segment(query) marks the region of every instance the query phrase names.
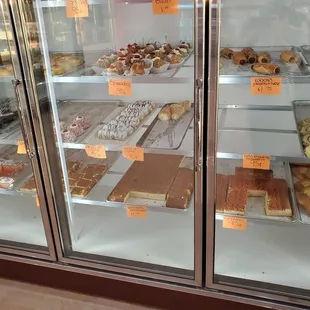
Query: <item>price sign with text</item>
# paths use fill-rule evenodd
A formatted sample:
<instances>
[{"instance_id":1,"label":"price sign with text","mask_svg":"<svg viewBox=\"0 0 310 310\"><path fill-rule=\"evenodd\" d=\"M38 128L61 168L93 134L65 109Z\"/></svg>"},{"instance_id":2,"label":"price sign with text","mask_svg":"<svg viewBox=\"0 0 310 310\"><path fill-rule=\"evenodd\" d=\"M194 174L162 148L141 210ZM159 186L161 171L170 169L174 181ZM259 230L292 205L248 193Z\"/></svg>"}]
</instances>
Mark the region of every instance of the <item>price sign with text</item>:
<instances>
[{"instance_id":1,"label":"price sign with text","mask_svg":"<svg viewBox=\"0 0 310 310\"><path fill-rule=\"evenodd\" d=\"M268 170L270 169L270 156L268 155L264 155L248 154L244 154L243 157L243 168L257 169Z\"/></svg>"},{"instance_id":2,"label":"price sign with text","mask_svg":"<svg viewBox=\"0 0 310 310\"><path fill-rule=\"evenodd\" d=\"M17 154L27 154L26 146L25 145L24 141L18 141Z\"/></svg>"},{"instance_id":3,"label":"price sign with text","mask_svg":"<svg viewBox=\"0 0 310 310\"><path fill-rule=\"evenodd\" d=\"M127 213L127 217L143 218L147 218L147 208L144 206L139 206L129 205L131 206L126 206Z\"/></svg>"},{"instance_id":4,"label":"price sign with text","mask_svg":"<svg viewBox=\"0 0 310 310\"><path fill-rule=\"evenodd\" d=\"M153 15L154 14L178 14L179 12L179 0L152 0Z\"/></svg>"},{"instance_id":5,"label":"price sign with text","mask_svg":"<svg viewBox=\"0 0 310 310\"><path fill-rule=\"evenodd\" d=\"M66 0L66 14L68 18L83 17L87 17L89 16L88 7L88 0Z\"/></svg>"},{"instance_id":6,"label":"price sign with text","mask_svg":"<svg viewBox=\"0 0 310 310\"><path fill-rule=\"evenodd\" d=\"M252 78L251 79L251 94L256 95L279 95L281 92L282 82L282 78L280 77L266 78L268 77L262 77L260 78L254 77Z\"/></svg>"},{"instance_id":7,"label":"price sign with text","mask_svg":"<svg viewBox=\"0 0 310 310\"><path fill-rule=\"evenodd\" d=\"M39 200L38 195L35 196L36 202L36 206L39 207L40 207L40 203Z\"/></svg>"},{"instance_id":8,"label":"price sign with text","mask_svg":"<svg viewBox=\"0 0 310 310\"><path fill-rule=\"evenodd\" d=\"M85 147L85 151L89 157L97 158L101 159L105 159L107 158L105 149L104 145L86 145Z\"/></svg>"},{"instance_id":9,"label":"price sign with text","mask_svg":"<svg viewBox=\"0 0 310 310\"><path fill-rule=\"evenodd\" d=\"M123 156L128 159L136 161L144 161L144 149L140 147L133 147L125 146L124 148L123 146L122 152Z\"/></svg>"},{"instance_id":10,"label":"price sign with text","mask_svg":"<svg viewBox=\"0 0 310 310\"><path fill-rule=\"evenodd\" d=\"M223 228L241 230L246 230L247 228L247 219L243 218L234 217L228 216L224 216L223 219Z\"/></svg>"},{"instance_id":11,"label":"price sign with text","mask_svg":"<svg viewBox=\"0 0 310 310\"><path fill-rule=\"evenodd\" d=\"M110 95L123 96L131 96L132 94L132 81L127 79L126 80L112 79L112 78L108 80L109 93Z\"/></svg>"}]
</instances>

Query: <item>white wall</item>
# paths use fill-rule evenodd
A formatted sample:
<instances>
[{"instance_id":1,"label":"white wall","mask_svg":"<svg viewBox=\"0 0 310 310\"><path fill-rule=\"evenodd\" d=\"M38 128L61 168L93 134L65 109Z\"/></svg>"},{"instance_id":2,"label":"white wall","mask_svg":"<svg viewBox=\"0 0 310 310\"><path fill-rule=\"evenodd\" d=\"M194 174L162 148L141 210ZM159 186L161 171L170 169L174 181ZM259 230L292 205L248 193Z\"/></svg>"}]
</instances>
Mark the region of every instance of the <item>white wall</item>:
<instances>
[{"instance_id":1,"label":"white wall","mask_svg":"<svg viewBox=\"0 0 310 310\"><path fill-rule=\"evenodd\" d=\"M222 0L221 15L221 32L220 37L221 47L232 46L230 47L253 46L284 46L293 45L297 46L310 44L310 0Z\"/></svg>"}]
</instances>

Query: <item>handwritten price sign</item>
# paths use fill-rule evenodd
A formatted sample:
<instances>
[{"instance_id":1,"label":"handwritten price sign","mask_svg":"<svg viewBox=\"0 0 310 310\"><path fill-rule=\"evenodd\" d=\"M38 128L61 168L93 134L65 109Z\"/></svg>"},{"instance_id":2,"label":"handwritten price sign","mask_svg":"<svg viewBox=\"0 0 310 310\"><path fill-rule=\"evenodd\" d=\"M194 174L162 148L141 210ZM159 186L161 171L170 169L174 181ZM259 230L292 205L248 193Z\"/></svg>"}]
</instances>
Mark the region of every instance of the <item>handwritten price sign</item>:
<instances>
[{"instance_id":1,"label":"handwritten price sign","mask_svg":"<svg viewBox=\"0 0 310 310\"><path fill-rule=\"evenodd\" d=\"M131 205L126 207L127 211L127 217L143 218L147 218L147 208L144 206L135 206Z\"/></svg>"},{"instance_id":2,"label":"handwritten price sign","mask_svg":"<svg viewBox=\"0 0 310 310\"><path fill-rule=\"evenodd\" d=\"M178 14L179 12L179 0L152 0L153 14L157 14L155 15L162 14Z\"/></svg>"},{"instance_id":3,"label":"handwritten price sign","mask_svg":"<svg viewBox=\"0 0 310 310\"><path fill-rule=\"evenodd\" d=\"M24 141L18 141L17 154L27 154L26 146L25 145Z\"/></svg>"},{"instance_id":4,"label":"handwritten price sign","mask_svg":"<svg viewBox=\"0 0 310 310\"><path fill-rule=\"evenodd\" d=\"M68 18L81 17L87 17L89 16L88 7L88 0L66 0L66 14Z\"/></svg>"},{"instance_id":5,"label":"handwritten price sign","mask_svg":"<svg viewBox=\"0 0 310 310\"><path fill-rule=\"evenodd\" d=\"M140 147L131 147L125 146L124 148L123 146L122 152L123 156L128 159L136 161L144 161L144 149Z\"/></svg>"},{"instance_id":6,"label":"handwritten price sign","mask_svg":"<svg viewBox=\"0 0 310 310\"><path fill-rule=\"evenodd\" d=\"M109 86L109 93L110 95L123 96L131 96L132 94L132 82L133 81L129 80L110 79L109 80L108 82Z\"/></svg>"},{"instance_id":7,"label":"handwritten price sign","mask_svg":"<svg viewBox=\"0 0 310 310\"><path fill-rule=\"evenodd\" d=\"M105 148L103 145L86 145L85 147L85 151L89 157L97 158L102 159L103 159L107 158Z\"/></svg>"},{"instance_id":8,"label":"handwritten price sign","mask_svg":"<svg viewBox=\"0 0 310 310\"><path fill-rule=\"evenodd\" d=\"M247 219L243 218L233 217L228 216L224 216L223 219L223 228L239 230L246 230L247 228Z\"/></svg>"},{"instance_id":9,"label":"handwritten price sign","mask_svg":"<svg viewBox=\"0 0 310 310\"><path fill-rule=\"evenodd\" d=\"M281 77L271 78L257 78L255 77L251 79L251 94L256 95L279 95L281 92L282 83L282 79Z\"/></svg>"},{"instance_id":10,"label":"handwritten price sign","mask_svg":"<svg viewBox=\"0 0 310 310\"><path fill-rule=\"evenodd\" d=\"M244 154L243 157L243 168L257 169L268 170L270 169L270 156L266 155L245 154Z\"/></svg>"}]
</instances>

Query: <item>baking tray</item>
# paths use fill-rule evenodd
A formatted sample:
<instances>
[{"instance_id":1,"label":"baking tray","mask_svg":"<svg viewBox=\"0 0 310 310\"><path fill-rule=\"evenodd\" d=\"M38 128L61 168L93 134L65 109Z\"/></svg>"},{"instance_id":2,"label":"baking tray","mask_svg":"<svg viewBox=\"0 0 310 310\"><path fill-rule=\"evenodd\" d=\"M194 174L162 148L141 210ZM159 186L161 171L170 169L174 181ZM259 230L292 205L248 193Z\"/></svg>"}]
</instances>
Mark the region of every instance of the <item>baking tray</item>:
<instances>
[{"instance_id":1,"label":"baking tray","mask_svg":"<svg viewBox=\"0 0 310 310\"><path fill-rule=\"evenodd\" d=\"M114 119L126 108L127 104L126 105L120 106L114 109L115 110L89 134L85 140L85 143L95 145L106 145L123 146L127 144L128 142L135 134L145 123L154 113L157 109L158 105L156 103L152 112L145 117L143 121L140 122L138 126L130 136L125 140L110 140L100 139L98 136L98 132L102 127L103 125L113 119Z\"/></svg>"},{"instance_id":2,"label":"baking tray","mask_svg":"<svg viewBox=\"0 0 310 310\"><path fill-rule=\"evenodd\" d=\"M298 47L290 46L280 46L278 47L252 47L257 52L269 52L271 57L271 63L279 65L280 69L280 74L275 76L284 76L288 74L297 75L309 75L309 69L303 55ZM219 70L220 75L247 76L253 77L258 76L263 76L265 75L258 74L251 70L252 64L238 65L233 64L231 59L226 59L221 56L220 61L224 66ZM285 50L291 50L297 54L298 60L297 64L287 64L280 60L280 54ZM240 51L245 47L228 47L235 51Z\"/></svg>"},{"instance_id":3,"label":"baking tray","mask_svg":"<svg viewBox=\"0 0 310 310\"><path fill-rule=\"evenodd\" d=\"M310 100L296 100L292 102L293 109L296 125L297 134L299 139L300 147L302 155L306 158L309 158L305 155L304 151L304 147L302 141L302 137L299 130L299 122L304 119L309 118L310 118Z\"/></svg>"},{"instance_id":4,"label":"baking tray","mask_svg":"<svg viewBox=\"0 0 310 310\"><path fill-rule=\"evenodd\" d=\"M288 163L287 166L288 166L288 170L290 174L290 178L292 186L293 199L296 206L296 211L297 209L296 215L297 213L297 219L302 223L306 224L310 224L310 217L307 213L305 209L301 206L299 204L296 196L296 192L294 186L294 181L296 181L296 180L291 171L291 169L295 166L299 166L301 165L299 164L293 164ZM304 164L300 166L307 166L307 165ZM310 165L308 165L308 166L310 169Z\"/></svg>"},{"instance_id":5,"label":"baking tray","mask_svg":"<svg viewBox=\"0 0 310 310\"><path fill-rule=\"evenodd\" d=\"M186 133L190 125L194 115L194 107L192 106L191 110L183 114L178 120L160 121L157 116L156 116L147 129L141 137L137 143L137 146L145 148L160 149L172 149L176 150L180 147L182 143ZM170 104L164 104L163 108L168 105Z\"/></svg>"},{"instance_id":6,"label":"baking tray","mask_svg":"<svg viewBox=\"0 0 310 310\"><path fill-rule=\"evenodd\" d=\"M224 215L236 217L244 217L253 219L266 220L278 221L283 222L296 222L296 206L294 203L292 190L292 185L289 180L290 176L290 172L287 166L283 163L277 162L272 163L270 168L273 172L274 178L286 179L289 193L289 199L293 214L292 217L269 216L265 214L264 206L265 207L264 201L258 197L252 197L248 200L244 215L238 215L227 213L223 213L217 212L218 215ZM242 162L239 160L227 160L217 159L217 173L227 175L234 175L235 171L235 167L242 167Z\"/></svg>"},{"instance_id":7,"label":"baking tray","mask_svg":"<svg viewBox=\"0 0 310 310\"><path fill-rule=\"evenodd\" d=\"M87 100L66 100L61 102L58 109L58 113L60 121L64 121L68 127L71 125L77 116L83 116L90 120L91 126L73 143L78 143L82 141L93 131L95 127L114 111L122 102L118 100L113 101L111 100L104 101L104 100L99 101Z\"/></svg>"},{"instance_id":8,"label":"baking tray","mask_svg":"<svg viewBox=\"0 0 310 310\"><path fill-rule=\"evenodd\" d=\"M303 56L305 60L306 65L309 66L310 66L310 45L303 45L299 48L301 48L301 51Z\"/></svg>"}]
</instances>

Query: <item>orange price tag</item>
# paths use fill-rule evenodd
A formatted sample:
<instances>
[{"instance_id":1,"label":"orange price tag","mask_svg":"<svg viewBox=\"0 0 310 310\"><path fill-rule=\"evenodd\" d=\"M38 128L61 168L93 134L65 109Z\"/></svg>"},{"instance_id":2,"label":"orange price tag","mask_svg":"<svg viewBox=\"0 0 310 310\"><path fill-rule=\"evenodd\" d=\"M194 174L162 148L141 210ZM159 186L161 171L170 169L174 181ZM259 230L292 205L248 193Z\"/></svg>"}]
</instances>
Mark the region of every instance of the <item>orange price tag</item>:
<instances>
[{"instance_id":1,"label":"orange price tag","mask_svg":"<svg viewBox=\"0 0 310 310\"><path fill-rule=\"evenodd\" d=\"M105 149L104 145L86 145L85 147L85 151L89 157L91 157L103 159L107 158Z\"/></svg>"},{"instance_id":2,"label":"orange price tag","mask_svg":"<svg viewBox=\"0 0 310 310\"><path fill-rule=\"evenodd\" d=\"M178 14L179 12L179 0L152 0L153 14Z\"/></svg>"},{"instance_id":3,"label":"orange price tag","mask_svg":"<svg viewBox=\"0 0 310 310\"><path fill-rule=\"evenodd\" d=\"M257 78L258 77L254 77L252 78L251 79L251 94L256 95L279 95L281 92L282 82L282 78L280 77L269 78L265 77Z\"/></svg>"},{"instance_id":4,"label":"orange price tag","mask_svg":"<svg viewBox=\"0 0 310 310\"><path fill-rule=\"evenodd\" d=\"M270 169L270 156L266 155L245 154L244 154L243 157L243 168L257 169L268 170Z\"/></svg>"},{"instance_id":5,"label":"orange price tag","mask_svg":"<svg viewBox=\"0 0 310 310\"><path fill-rule=\"evenodd\" d=\"M143 218L147 218L147 208L144 206L139 206L129 205L131 206L126 206L127 212L127 217Z\"/></svg>"},{"instance_id":6,"label":"orange price tag","mask_svg":"<svg viewBox=\"0 0 310 310\"><path fill-rule=\"evenodd\" d=\"M144 148L138 147L133 147L125 146L124 148L123 146L122 152L123 156L128 159L136 161L144 161Z\"/></svg>"},{"instance_id":7,"label":"orange price tag","mask_svg":"<svg viewBox=\"0 0 310 310\"><path fill-rule=\"evenodd\" d=\"M24 141L18 141L17 154L27 154L26 146L25 145Z\"/></svg>"},{"instance_id":8,"label":"orange price tag","mask_svg":"<svg viewBox=\"0 0 310 310\"><path fill-rule=\"evenodd\" d=\"M108 80L109 88L109 93L110 95L123 96L131 96L132 94L132 81L127 79L125 80L114 79L110 79Z\"/></svg>"},{"instance_id":9,"label":"orange price tag","mask_svg":"<svg viewBox=\"0 0 310 310\"><path fill-rule=\"evenodd\" d=\"M89 16L88 7L88 0L66 0L66 14L68 18L83 17L87 17Z\"/></svg>"},{"instance_id":10,"label":"orange price tag","mask_svg":"<svg viewBox=\"0 0 310 310\"><path fill-rule=\"evenodd\" d=\"M233 229L240 230L246 230L247 228L247 219L245 218L241 218L228 216L224 216L223 219L223 228Z\"/></svg>"},{"instance_id":11,"label":"orange price tag","mask_svg":"<svg viewBox=\"0 0 310 310\"><path fill-rule=\"evenodd\" d=\"M36 206L39 207L40 207L40 203L39 200L38 195L35 196L36 202Z\"/></svg>"}]
</instances>

